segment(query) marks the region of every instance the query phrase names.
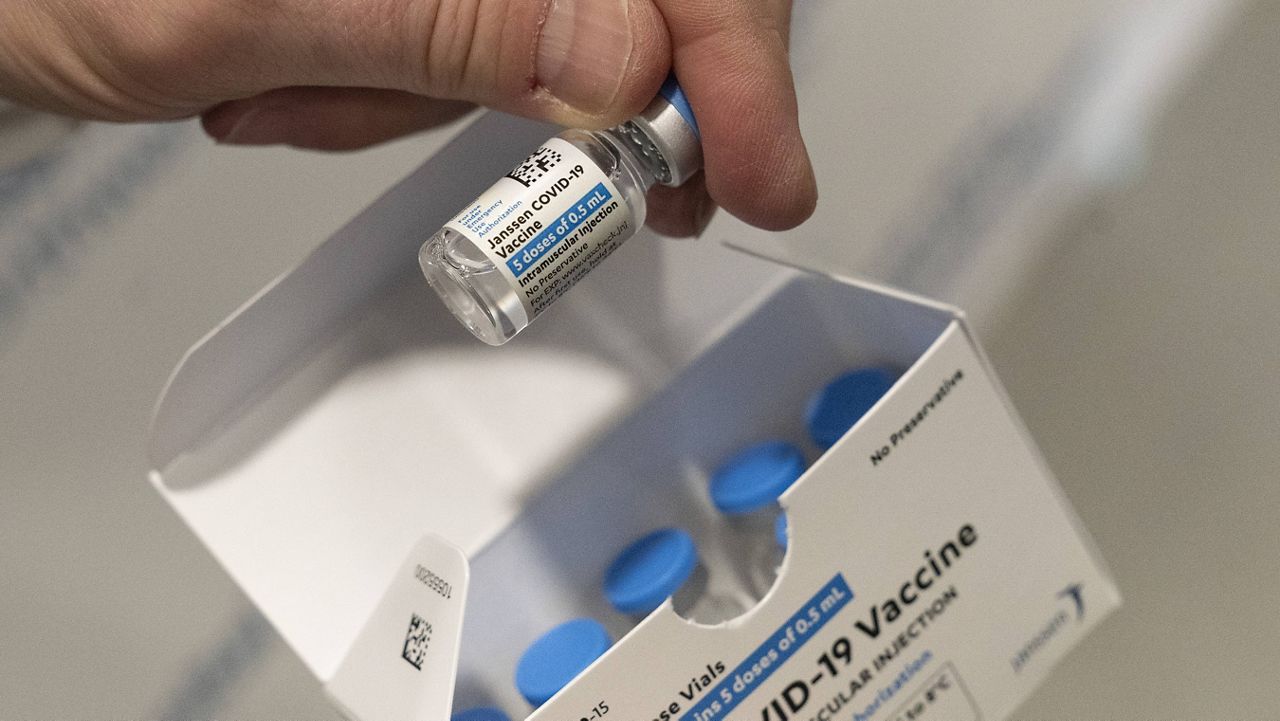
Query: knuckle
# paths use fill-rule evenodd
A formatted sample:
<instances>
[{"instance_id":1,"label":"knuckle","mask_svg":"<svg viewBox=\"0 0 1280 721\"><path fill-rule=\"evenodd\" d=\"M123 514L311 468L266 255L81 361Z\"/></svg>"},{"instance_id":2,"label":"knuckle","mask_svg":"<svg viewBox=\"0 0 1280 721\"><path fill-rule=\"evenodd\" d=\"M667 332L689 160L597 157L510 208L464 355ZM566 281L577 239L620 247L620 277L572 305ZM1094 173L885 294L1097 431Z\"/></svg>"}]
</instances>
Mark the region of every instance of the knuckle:
<instances>
[{"instance_id":1,"label":"knuckle","mask_svg":"<svg viewBox=\"0 0 1280 721\"><path fill-rule=\"evenodd\" d=\"M432 94L455 97L464 91L471 68L484 2L480 1L449 2L442 0L428 0L424 5L429 6L430 16L423 18L421 37L426 40L419 53L422 65L416 75L424 85L422 89Z\"/></svg>"},{"instance_id":2,"label":"knuckle","mask_svg":"<svg viewBox=\"0 0 1280 721\"><path fill-rule=\"evenodd\" d=\"M419 43L417 56L419 64L413 75L419 93L439 97L468 100L510 108L510 99L531 98L534 90L534 58L539 28L552 0L421 0L417 24Z\"/></svg>"},{"instance_id":3,"label":"knuckle","mask_svg":"<svg viewBox=\"0 0 1280 721\"><path fill-rule=\"evenodd\" d=\"M146 115L171 115L195 111L221 98L227 79L223 74L223 60L237 51L235 34L228 31L227 15L237 3L220 4L214 0L193 0L172 6L161 18L156 11L137 13L114 13L108 22L96 21L94 51L88 62L99 90L107 96L105 100Z\"/></svg>"}]
</instances>

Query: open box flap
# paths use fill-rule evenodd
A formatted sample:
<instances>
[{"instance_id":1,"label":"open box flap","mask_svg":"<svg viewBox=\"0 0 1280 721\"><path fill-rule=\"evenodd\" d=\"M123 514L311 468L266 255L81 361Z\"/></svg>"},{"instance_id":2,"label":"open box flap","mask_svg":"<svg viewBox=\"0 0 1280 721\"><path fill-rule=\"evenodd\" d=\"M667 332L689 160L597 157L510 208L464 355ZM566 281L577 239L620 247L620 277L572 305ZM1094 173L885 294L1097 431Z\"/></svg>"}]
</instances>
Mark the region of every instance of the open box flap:
<instances>
[{"instance_id":1,"label":"open box flap","mask_svg":"<svg viewBox=\"0 0 1280 721\"><path fill-rule=\"evenodd\" d=\"M260 388L280 376L335 325L413 265L418 246L438 226L555 130L548 126L490 112L481 117L419 169L391 189L309 255L299 266L282 274L189 350L170 378L154 412L149 441L149 455L153 468L163 469L235 413Z\"/></svg>"}]
</instances>

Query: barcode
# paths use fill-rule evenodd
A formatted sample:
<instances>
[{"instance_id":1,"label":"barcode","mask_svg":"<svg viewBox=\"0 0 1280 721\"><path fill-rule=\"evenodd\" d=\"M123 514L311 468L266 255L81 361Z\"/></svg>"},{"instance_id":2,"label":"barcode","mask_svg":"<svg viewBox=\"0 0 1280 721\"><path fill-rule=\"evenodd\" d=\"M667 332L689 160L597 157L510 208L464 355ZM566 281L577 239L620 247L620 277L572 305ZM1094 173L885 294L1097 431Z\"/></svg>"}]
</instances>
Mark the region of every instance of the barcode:
<instances>
[{"instance_id":1,"label":"barcode","mask_svg":"<svg viewBox=\"0 0 1280 721\"><path fill-rule=\"evenodd\" d=\"M431 639L432 627L430 623L415 613L411 617L403 649L402 658L421 671L423 661Z\"/></svg>"}]
</instances>

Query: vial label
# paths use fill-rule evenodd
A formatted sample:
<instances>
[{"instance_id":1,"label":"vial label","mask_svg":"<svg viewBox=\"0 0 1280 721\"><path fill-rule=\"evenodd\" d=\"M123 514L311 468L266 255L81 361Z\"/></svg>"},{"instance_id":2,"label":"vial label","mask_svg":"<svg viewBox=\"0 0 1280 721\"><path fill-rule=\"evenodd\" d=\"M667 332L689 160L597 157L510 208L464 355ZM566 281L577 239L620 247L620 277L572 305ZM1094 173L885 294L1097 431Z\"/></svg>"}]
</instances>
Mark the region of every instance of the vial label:
<instances>
[{"instance_id":1,"label":"vial label","mask_svg":"<svg viewBox=\"0 0 1280 721\"><path fill-rule=\"evenodd\" d=\"M633 233L632 211L609 178L590 157L567 140L553 137L446 225L467 237L492 261L520 299L530 321L574 285Z\"/></svg>"}]
</instances>

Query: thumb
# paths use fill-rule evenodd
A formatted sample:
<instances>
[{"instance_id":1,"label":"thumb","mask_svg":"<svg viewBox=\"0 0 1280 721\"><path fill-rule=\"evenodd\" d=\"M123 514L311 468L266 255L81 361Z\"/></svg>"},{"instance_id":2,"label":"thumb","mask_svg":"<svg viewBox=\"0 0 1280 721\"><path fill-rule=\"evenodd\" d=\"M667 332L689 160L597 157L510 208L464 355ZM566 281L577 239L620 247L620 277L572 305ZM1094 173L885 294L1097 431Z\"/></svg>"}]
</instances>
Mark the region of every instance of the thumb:
<instances>
[{"instance_id":1,"label":"thumb","mask_svg":"<svg viewBox=\"0 0 1280 721\"><path fill-rule=\"evenodd\" d=\"M373 5L403 6L393 13L421 19L407 23L379 21L364 46L374 45L383 56L367 65L374 69L374 78L347 78L344 84L381 86L376 68L399 68L398 76L388 78L391 87L431 97L470 101L512 113L573 126L597 127L615 124L638 112L655 94L670 66L670 41L662 15L650 0L394 0ZM328 19L320 25L325 44L335 49L338 65L353 51L345 40L349 29Z\"/></svg>"},{"instance_id":2,"label":"thumb","mask_svg":"<svg viewBox=\"0 0 1280 721\"><path fill-rule=\"evenodd\" d=\"M285 0L230 2L223 0L153 0L124 3L114 0L80 0L76 3L47 5L36 0L0 0L0 22L0 35L0 49L21 40L16 57L29 56L29 62L10 64L0 50L0 88L16 84L27 102L92 117L119 119L173 118L198 114L218 104L292 86L321 86L396 90L431 97L475 102L512 113L563 124L596 127L617 123L640 110L652 98L670 66L671 46L663 18L651 0Z\"/></svg>"},{"instance_id":3,"label":"thumb","mask_svg":"<svg viewBox=\"0 0 1280 721\"><path fill-rule=\"evenodd\" d=\"M537 35L532 92L545 91L552 104L548 109L548 119L561 121L562 125L603 126L615 124L639 112L653 98L670 67L671 45L663 17L649 0L550 0ZM530 84L527 74L524 79L527 88Z\"/></svg>"}]
</instances>

